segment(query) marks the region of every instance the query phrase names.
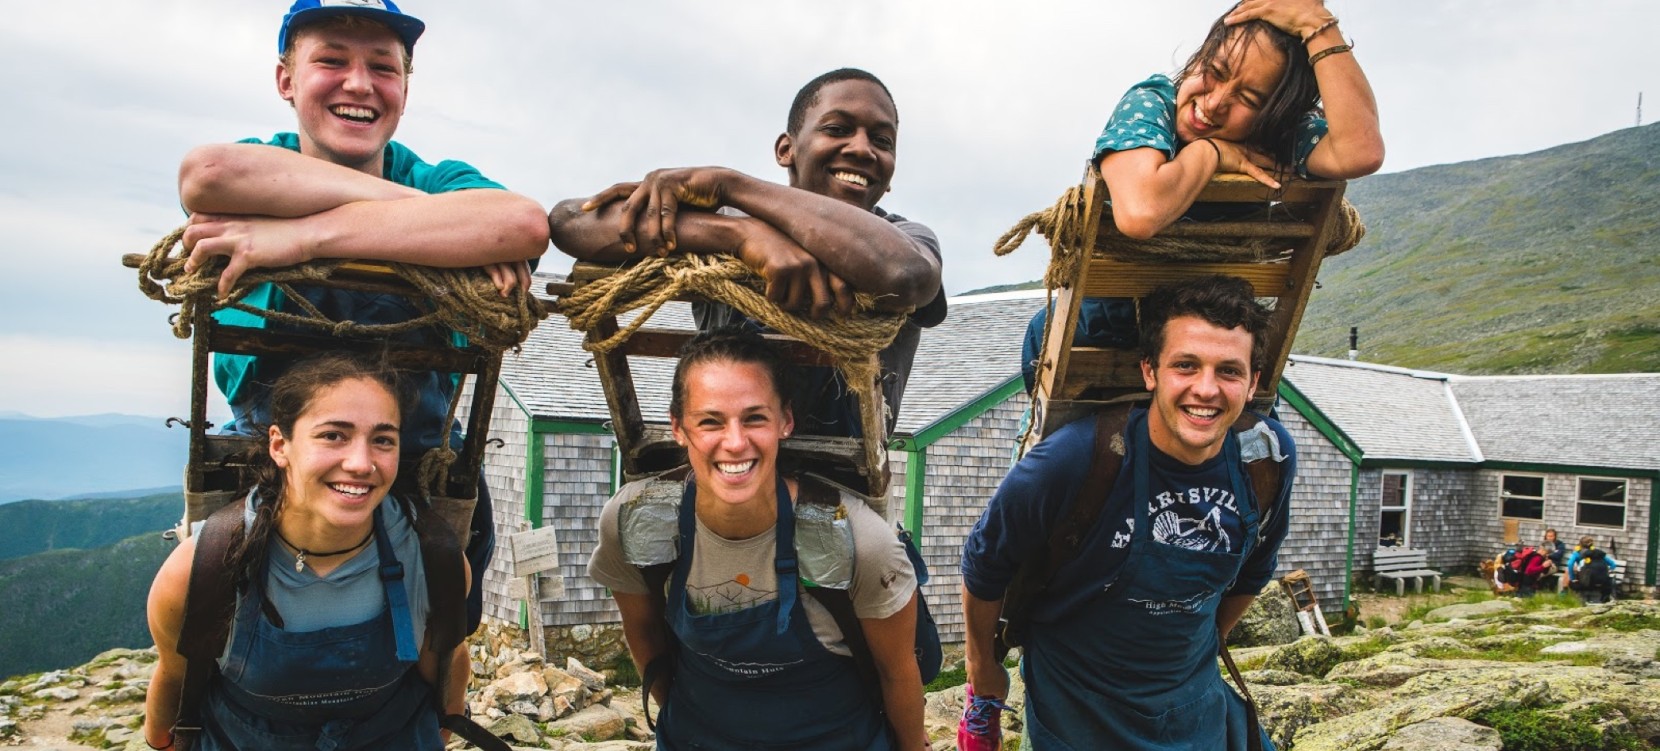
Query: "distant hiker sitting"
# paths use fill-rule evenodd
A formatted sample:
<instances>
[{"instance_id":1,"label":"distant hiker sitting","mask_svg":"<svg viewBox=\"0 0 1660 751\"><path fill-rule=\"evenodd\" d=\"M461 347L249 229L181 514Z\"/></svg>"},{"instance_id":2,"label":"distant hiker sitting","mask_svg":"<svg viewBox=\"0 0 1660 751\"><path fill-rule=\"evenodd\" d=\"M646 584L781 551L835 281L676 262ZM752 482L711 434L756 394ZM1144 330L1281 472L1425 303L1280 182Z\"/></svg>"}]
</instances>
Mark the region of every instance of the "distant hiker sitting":
<instances>
[{"instance_id":1,"label":"distant hiker sitting","mask_svg":"<svg viewBox=\"0 0 1660 751\"><path fill-rule=\"evenodd\" d=\"M1604 550L1592 548L1587 555L1574 580L1573 587L1586 604L1600 603L1612 601L1614 596L1614 585L1612 577L1610 561Z\"/></svg>"},{"instance_id":2,"label":"distant hiker sitting","mask_svg":"<svg viewBox=\"0 0 1660 751\"><path fill-rule=\"evenodd\" d=\"M1529 546L1520 549L1506 564L1507 580L1516 587L1518 596L1526 597L1534 594L1542 577L1548 573L1550 566L1549 560L1536 548Z\"/></svg>"},{"instance_id":3,"label":"distant hiker sitting","mask_svg":"<svg viewBox=\"0 0 1660 751\"><path fill-rule=\"evenodd\" d=\"M685 346L673 378L669 417L675 438L687 451L691 470L683 483L662 478L626 484L605 506L588 575L613 592L633 660L662 711L655 725L658 749L765 748L810 751L870 751L925 748L922 687L915 645L918 595L912 563L890 526L855 495L778 472L779 443L794 430L784 363L762 337L749 331L721 330L700 335ZM802 587L846 589L859 633L845 632L839 620ZM874 664L874 687L861 673L854 645L861 640ZM833 506L808 502L808 493L830 490Z\"/></svg>"},{"instance_id":4,"label":"distant hiker sitting","mask_svg":"<svg viewBox=\"0 0 1660 751\"><path fill-rule=\"evenodd\" d=\"M1544 531L1540 549L1549 558L1558 573L1565 569L1567 552L1565 545L1558 537L1557 531L1553 528L1548 528Z\"/></svg>"},{"instance_id":5,"label":"distant hiker sitting","mask_svg":"<svg viewBox=\"0 0 1660 751\"><path fill-rule=\"evenodd\" d=\"M1580 571L1590 562L1593 552L1599 550L1595 545L1594 538L1588 535L1581 538L1578 545L1568 558L1566 574L1568 587L1578 592L1581 588L1578 583ZM1615 558L1604 551L1603 557L1611 576L1613 571L1617 570L1618 562Z\"/></svg>"},{"instance_id":6,"label":"distant hiker sitting","mask_svg":"<svg viewBox=\"0 0 1660 751\"><path fill-rule=\"evenodd\" d=\"M427 162L392 138L406 109L413 48L425 25L387 0L296 0L280 25L275 79L278 95L294 109L298 128L270 138L197 147L185 157L179 171L179 197L191 217L183 241L192 270L221 255L229 260L219 282L219 295L228 295L243 271L329 258L369 259L454 268L484 266L502 291L529 285L528 261L538 258L547 248L546 222L536 201L509 192L462 161ZM401 324L421 312L409 301L396 295L298 285L301 300L292 300L271 284L261 284L242 295L239 301L254 308L296 314L311 306L331 319L370 324ZM271 385L292 362L290 358L215 354L213 374L233 413L226 433L253 435L271 420L268 404ZM459 426L445 423L457 385L451 373L410 373L417 399L405 416L401 444L406 463L415 464L430 449L460 442ZM490 498L481 480L471 541L463 541L474 569L473 596L468 603L469 629L476 628L482 608L480 583L494 544ZM448 346L457 339L450 331L431 328L397 334L397 338L428 346ZM223 324L261 328L281 326L252 313L226 308L214 315Z\"/></svg>"},{"instance_id":7,"label":"distant hiker sitting","mask_svg":"<svg viewBox=\"0 0 1660 751\"><path fill-rule=\"evenodd\" d=\"M459 643L461 612L438 613L429 594L430 581L452 581L451 602L465 597L466 563L450 535L448 576L428 576L422 529L402 502L387 500L398 471L401 402L391 373L363 361L335 353L299 363L278 379L271 392L267 450L256 458L257 481L243 501L224 508L206 523L215 530L229 524L229 552L196 561L197 545L208 545L209 529L184 541L163 564L150 591L147 616L159 657L146 697L144 737L152 748L188 747L196 751L267 749L443 749L439 713L462 713L469 658L464 644L438 654L431 646L445 616ZM229 637L210 670L179 652L202 646L187 615L215 620L200 602L211 583L192 579L193 572L215 566L224 569L208 579L235 583L235 597L226 597ZM443 670L455 677L444 696L433 696Z\"/></svg>"}]
</instances>

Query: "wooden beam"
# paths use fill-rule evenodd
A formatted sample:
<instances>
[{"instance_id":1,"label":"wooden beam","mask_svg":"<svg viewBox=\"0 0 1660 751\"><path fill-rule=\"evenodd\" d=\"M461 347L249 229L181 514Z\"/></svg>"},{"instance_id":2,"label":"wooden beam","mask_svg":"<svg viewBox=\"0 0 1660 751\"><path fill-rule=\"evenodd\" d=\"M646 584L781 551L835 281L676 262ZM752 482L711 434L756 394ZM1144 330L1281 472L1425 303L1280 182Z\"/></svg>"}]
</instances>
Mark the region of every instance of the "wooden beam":
<instances>
[{"instance_id":1,"label":"wooden beam","mask_svg":"<svg viewBox=\"0 0 1660 751\"><path fill-rule=\"evenodd\" d=\"M1185 263L1169 262L1140 264L1098 258L1091 261L1084 292L1087 297L1143 297L1160 285L1181 281L1208 274L1222 274L1242 278L1251 284L1258 297L1280 297L1288 292L1287 277L1293 267L1287 263Z\"/></svg>"}]
</instances>

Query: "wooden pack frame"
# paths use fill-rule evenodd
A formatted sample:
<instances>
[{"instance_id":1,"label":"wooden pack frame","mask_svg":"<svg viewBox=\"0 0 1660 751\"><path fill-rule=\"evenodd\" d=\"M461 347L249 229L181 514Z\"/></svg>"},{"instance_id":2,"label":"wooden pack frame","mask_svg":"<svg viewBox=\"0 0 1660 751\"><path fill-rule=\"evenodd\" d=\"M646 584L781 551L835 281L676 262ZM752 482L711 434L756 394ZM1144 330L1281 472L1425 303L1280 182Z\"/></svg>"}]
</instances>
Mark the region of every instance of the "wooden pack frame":
<instances>
[{"instance_id":1,"label":"wooden pack frame","mask_svg":"<svg viewBox=\"0 0 1660 751\"><path fill-rule=\"evenodd\" d=\"M427 500L464 541L468 539L502 356L478 346L458 347L225 325L212 318L212 306L197 305L192 322L191 408L188 420L179 421L190 431L184 489L186 507L180 535L189 536L191 523L204 520L218 508L235 499L247 450L263 450L266 439L211 433L207 415L213 353L300 358L329 351L363 351L368 347L382 354L385 364L395 369L457 373L475 377L463 446L448 471L441 493L435 493ZM384 265L370 262L344 263L327 281L305 282L311 286L396 295L419 301L423 294ZM123 256L123 266L138 268L145 257L136 253ZM400 467L400 477L415 477L416 468L406 461Z\"/></svg>"},{"instance_id":2,"label":"wooden pack frame","mask_svg":"<svg viewBox=\"0 0 1660 751\"><path fill-rule=\"evenodd\" d=\"M1077 266L1076 274L1057 289L1034 384L1032 429L1023 437L1023 452L1059 427L1105 402L1138 398L1146 393L1137 350L1072 345L1081 302L1088 297L1132 298L1138 301L1158 285L1203 275L1223 274L1247 280L1259 298L1273 298L1273 311L1267 339L1267 364L1253 396L1253 406L1263 409L1272 402L1324 255L1335 234L1346 182L1286 179L1279 190L1268 188L1247 175L1219 174L1201 191L1195 203L1278 204L1272 218L1243 221L1180 221L1161 231L1157 237L1217 241L1271 239L1291 248L1289 255L1265 262L1193 262L1163 259L1133 262L1108 258L1107 247L1128 241L1111 221L1107 186L1092 167L1083 184L1089 253Z\"/></svg>"},{"instance_id":3,"label":"wooden pack frame","mask_svg":"<svg viewBox=\"0 0 1660 751\"><path fill-rule=\"evenodd\" d=\"M689 329L643 326L612 351L594 354L594 365L607 400L625 481L634 481L686 464L686 451L677 444L668 424L644 421L628 357L677 358L681 347L699 332ZM780 453L809 468L835 467L864 480L864 487L849 486L870 498L880 511L888 485L886 406L879 382L870 391L876 398L860 400L860 422L864 439L795 434L783 441ZM765 335L787 362L797 366L835 367L829 355L792 337L771 333ZM547 292L561 297L618 271L617 267L585 262L576 262L566 283L548 283ZM607 316L584 336L589 344L607 339L620 330L615 316ZM881 372L877 354L870 354L872 372ZM675 298L685 303L700 300L696 296L687 295Z\"/></svg>"}]
</instances>

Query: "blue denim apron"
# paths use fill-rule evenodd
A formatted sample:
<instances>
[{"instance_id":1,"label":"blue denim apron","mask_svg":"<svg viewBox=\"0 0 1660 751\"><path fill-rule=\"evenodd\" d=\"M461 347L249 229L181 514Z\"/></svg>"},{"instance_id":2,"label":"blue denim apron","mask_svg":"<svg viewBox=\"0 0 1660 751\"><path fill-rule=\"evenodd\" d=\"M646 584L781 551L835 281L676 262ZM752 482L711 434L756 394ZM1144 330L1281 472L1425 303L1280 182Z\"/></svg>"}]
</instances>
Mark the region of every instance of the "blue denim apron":
<instances>
[{"instance_id":1,"label":"blue denim apron","mask_svg":"<svg viewBox=\"0 0 1660 751\"><path fill-rule=\"evenodd\" d=\"M442 748L431 686L414 669L419 654L401 564L397 559L378 512L374 516L374 533L387 605L377 617L360 623L305 632L288 632L270 623L260 611L266 577L263 570L241 599L230 650L207 694L203 735L194 748L200 751L368 751L372 749L437 751Z\"/></svg>"},{"instance_id":2,"label":"blue denim apron","mask_svg":"<svg viewBox=\"0 0 1660 751\"><path fill-rule=\"evenodd\" d=\"M1127 428L1132 436L1135 525L1129 551L1120 572L1106 590L1054 624L1032 629L1022 669L1027 688L1025 748L1047 751L1058 749L1135 749L1139 751L1241 751L1246 748L1246 718L1244 701L1225 683L1217 666L1218 638L1215 615L1223 592L1230 586L1257 542L1259 520L1254 495L1242 473L1237 440L1223 440L1224 461L1245 529L1243 550L1238 553L1191 550L1155 542L1151 536L1149 474L1150 443L1145 412ZM1264 749L1274 749L1264 733Z\"/></svg>"},{"instance_id":3,"label":"blue denim apron","mask_svg":"<svg viewBox=\"0 0 1660 751\"><path fill-rule=\"evenodd\" d=\"M732 612L695 615L687 608L686 583L695 547L695 483L688 482L679 509L680 555L673 572L666 604L666 621L680 643L674 678L657 726L658 749L767 749L809 751L886 751L894 747L884 715L860 679L852 659L827 651L816 637L799 596L792 502L782 477L777 481L777 514L774 563L778 597L773 601Z\"/></svg>"}]
</instances>

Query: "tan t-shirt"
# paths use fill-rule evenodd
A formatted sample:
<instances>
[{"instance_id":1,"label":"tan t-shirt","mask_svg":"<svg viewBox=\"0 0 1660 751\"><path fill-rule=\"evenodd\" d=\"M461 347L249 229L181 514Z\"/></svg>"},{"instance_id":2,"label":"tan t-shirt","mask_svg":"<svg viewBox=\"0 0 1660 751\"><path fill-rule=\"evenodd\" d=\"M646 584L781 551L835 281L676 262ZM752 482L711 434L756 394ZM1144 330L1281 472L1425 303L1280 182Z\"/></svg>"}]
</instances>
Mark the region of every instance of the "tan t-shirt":
<instances>
[{"instance_id":1,"label":"tan t-shirt","mask_svg":"<svg viewBox=\"0 0 1660 751\"><path fill-rule=\"evenodd\" d=\"M732 612L777 600L777 580L774 568L775 529L745 540L729 540L716 535L698 521L687 585L687 603L694 613ZM854 541L853 579L849 590L855 614L860 618L881 619L897 613L909 600L916 587L915 576L904 549L891 526L856 495L843 492L840 499L847 510ZM619 535L618 508L641 492L648 480L625 485L607 503L600 516L599 542L588 564L589 577L618 593L645 594L648 589L640 569L626 562ZM827 649L840 655L851 655L831 614L803 591L800 597L814 632Z\"/></svg>"}]
</instances>

